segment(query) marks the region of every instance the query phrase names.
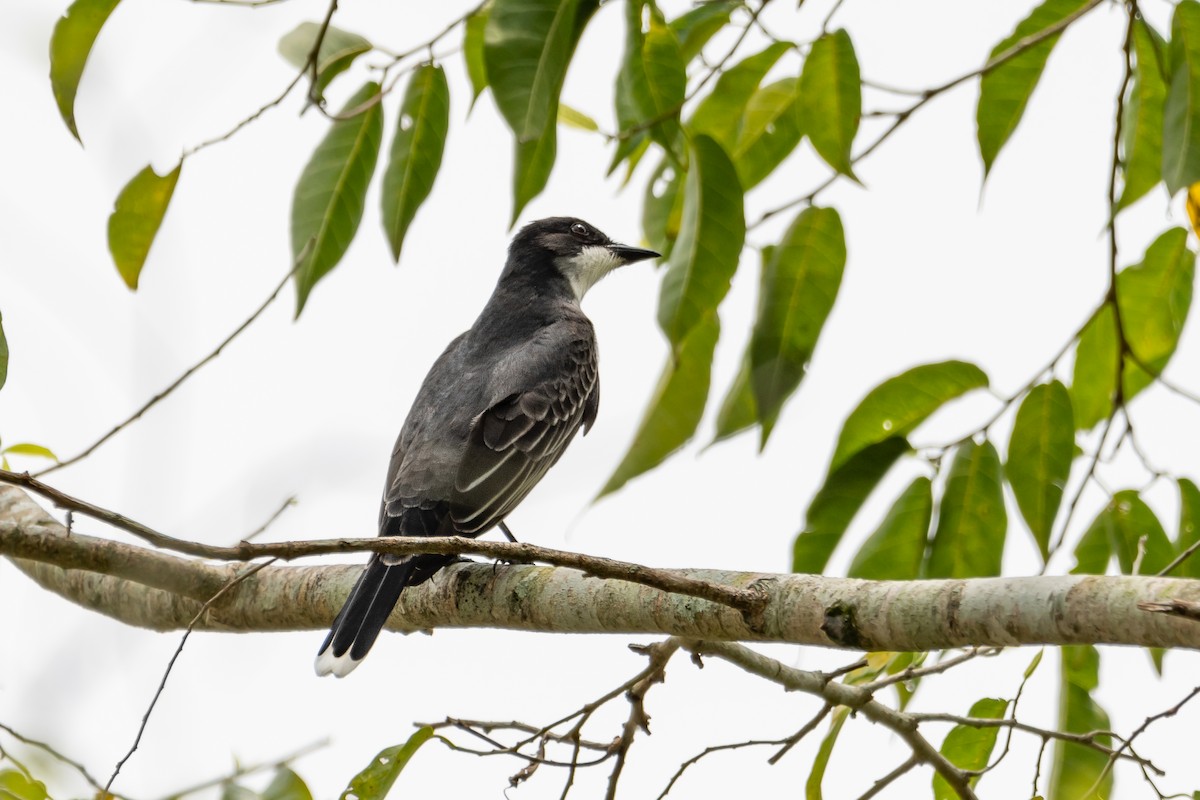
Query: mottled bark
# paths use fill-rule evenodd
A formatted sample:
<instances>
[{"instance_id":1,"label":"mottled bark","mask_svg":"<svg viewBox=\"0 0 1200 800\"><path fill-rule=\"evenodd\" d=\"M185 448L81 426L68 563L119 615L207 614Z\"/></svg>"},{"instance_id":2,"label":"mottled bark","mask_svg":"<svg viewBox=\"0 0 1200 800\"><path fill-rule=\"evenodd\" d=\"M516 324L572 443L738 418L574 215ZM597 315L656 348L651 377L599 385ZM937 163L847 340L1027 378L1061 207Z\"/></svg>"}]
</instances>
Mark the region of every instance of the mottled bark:
<instances>
[{"instance_id":1,"label":"mottled bark","mask_svg":"<svg viewBox=\"0 0 1200 800\"><path fill-rule=\"evenodd\" d=\"M898 582L877 582L804 575L677 570L681 576L760 590L766 599L762 614L749 614L718 603L621 580L595 578L565 567L463 563L451 566L432 581L404 593L388 624L391 629L405 631L442 627L487 627L552 632L659 633L712 641L775 641L874 650L928 650L973 645L1109 643L1148 646L1200 648L1200 624L1184 618L1138 610L1139 601L1200 602L1200 581L1174 578L1077 576ZM214 564L78 534L70 534L18 488L0 486L0 551L41 586L85 607L133 625L162 630L185 628L206 600L242 570L246 564ZM243 632L320 629L328 626L361 568L356 566L268 566L237 585L209 609L197 628Z\"/></svg>"}]
</instances>

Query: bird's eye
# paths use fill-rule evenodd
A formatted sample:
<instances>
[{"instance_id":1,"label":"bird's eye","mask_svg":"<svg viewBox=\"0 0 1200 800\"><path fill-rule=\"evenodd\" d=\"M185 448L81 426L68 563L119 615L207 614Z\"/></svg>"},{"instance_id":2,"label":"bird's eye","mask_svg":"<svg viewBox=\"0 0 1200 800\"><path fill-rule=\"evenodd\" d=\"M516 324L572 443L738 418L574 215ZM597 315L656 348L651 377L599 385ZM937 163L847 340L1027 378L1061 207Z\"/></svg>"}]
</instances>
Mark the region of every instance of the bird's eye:
<instances>
[{"instance_id":1,"label":"bird's eye","mask_svg":"<svg viewBox=\"0 0 1200 800\"><path fill-rule=\"evenodd\" d=\"M570 229L571 233L576 236L582 238L587 238L591 235L589 229L583 223L573 223Z\"/></svg>"}]
</instances>

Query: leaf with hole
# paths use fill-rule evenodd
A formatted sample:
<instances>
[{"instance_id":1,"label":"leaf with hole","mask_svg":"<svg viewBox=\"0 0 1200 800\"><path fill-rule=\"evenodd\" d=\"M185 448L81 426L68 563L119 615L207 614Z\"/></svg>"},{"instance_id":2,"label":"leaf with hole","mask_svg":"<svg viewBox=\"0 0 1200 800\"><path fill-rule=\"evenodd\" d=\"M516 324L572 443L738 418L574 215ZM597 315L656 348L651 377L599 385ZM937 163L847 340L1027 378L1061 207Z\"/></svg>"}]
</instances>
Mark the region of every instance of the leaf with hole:
<instances>
[{"instance_id":1,"label":"leaf with hole","mask_svg":"<svg viewBox=\"0 0 1200 800\"><path fill-rule=\"evenodd\" d=\"M74 105L79 84L92 49L102 27L120 0L74 0L65 13L56 23L50 41L50 76L51 86L60 115L73 136L82 144L75 117Z\"/></svg>"},{"instance_id":2,"label":"leaf with hole","mask_svg":"<svg viewBox=\"0 0 1200 800\"><path fill-rule=\"evenodd\" d=\"M298 263L294 275L297 292L296 317L301 313L314 286L339 263L356 234L362 215L367 190L374 171L382 141L383 121L381 103L376 102L354 116L334 121L303 170L294 192L291 214L291 240L293 257ZM340 115L361 107L380 92L379 84L368 82L346 104Z\"/></svg>"},{"instance_id":3,"label":"leaf with hole","mask_svg":"<svg viewBox=\"0 0 1200 800\"><path fill-rule=\"evenodd\" d=\"M958 447L950 467L944 492L939 505L937 526L930 546L927 574L929 578L967 578L996 576L1000 574L1002 557L1007 528L1007 518L1002 487L1001 463L998 454L989 440L979 444L969 441Z\"/></svg>"},{"instance_id":4,"label":"leaf with hole","mask_svg":"<svg viewBox=\"0 0 1200 800\"><path fill-rule=\"evenodd\" d=\"M172 171L162 176L157 175L151 167L147 166L131 179L120 192L108 221L107 235L109 249L119 274L129 288L136 291L144 264L167 210L182 168L182 161Z\"/></svg>"},{"instance_id":5,"label":"leaf with hole","mask_svg":"<svg viewBox=\"0 0 1200 800\"><path fill-rule=\"evenodd\" d=\"M863 448L894 436L905 436L946 403L972 390L988 387L988 378L981 368L966 362L952 360L914 367L885 381L869 392L848 417L842 428L831 464L831 469L843 463Z\"/></svg>"},{"instance_id":6,"label":"leaf with hole","mask_svg":"<svg viewBox=\"0 0 1200 800\"><path fill-rule=\"evenodd\" d=\"M406 233L419 207L429 195L441 165L449 123L450 96L445 74L439 66L429 64L421 67L411 75L401 107L399 119L390 151L389 162L384 172L381 197L383 222L393 257L398 262Z\"/></svg>"},{"instance_id":7,"label":"leaf with hole","mask_svg":"<svg viewBox=\"0 0 1200 800\"><path fill-rule=\"evenodd\" d=\"M340 795L340 800L384 800L401 772L420 747L434 735L431 727L421 727L403 744L387 748L379 752L369 765L354 777L345 791Z\"/></svg>"},{"instance_id":8,"label":"leaf with hole","mask_svg":"<svg viewBox=\"0 0 1200 800\"><path fill-rule=\"evenodd\" d=\"M1051 530L1059 508L1073 459L1075 425L1070 395L1062 383L1056 380L1033 388L1018 408L1010 440L1005 472L1020 511L1032 534L1044 561L1047 557Z\"/></svg>"}]
</instances>

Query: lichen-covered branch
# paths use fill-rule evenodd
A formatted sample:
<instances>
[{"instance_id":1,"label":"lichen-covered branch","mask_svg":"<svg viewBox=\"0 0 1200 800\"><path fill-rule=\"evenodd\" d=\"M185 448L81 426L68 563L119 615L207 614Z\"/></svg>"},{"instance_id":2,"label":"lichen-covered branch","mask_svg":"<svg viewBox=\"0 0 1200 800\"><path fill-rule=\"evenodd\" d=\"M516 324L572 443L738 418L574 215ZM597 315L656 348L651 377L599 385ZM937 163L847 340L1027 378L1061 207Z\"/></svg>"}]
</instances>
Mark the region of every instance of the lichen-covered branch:
<instances>
[{"instance_id":1,"label":"lichen-covered branch","mask_svg":"<svg viewBox=\"0 0 1200 800\"><path fill-rule=\"evenodd\" d=\"M390 620L391 630L409 631L441 627L487 627L550 632L664 634L711 641L774 641L865 650L918 651L980 645L1103 643L1200 649L1200 626L1188 618L1139 610L1138 602L1200 603L1200 581L1148 576L1075 576L896 582L878 582L805 575L669 569L680 576L736 588L756 587L766 597L762 614L753 620L731 606L626 581L591 577L573 568L463 563L450 566L430 582L404 593ZM0 486L0 552L47 590L129 624L160 630L185 629L207 601L242 568L237 564L214 564L69 532L19 489ZM235 586L201 616L196 629L246 632L320 629L328 626L362 568L360 566L268 566Z\"/></svg>"}]
</instances>

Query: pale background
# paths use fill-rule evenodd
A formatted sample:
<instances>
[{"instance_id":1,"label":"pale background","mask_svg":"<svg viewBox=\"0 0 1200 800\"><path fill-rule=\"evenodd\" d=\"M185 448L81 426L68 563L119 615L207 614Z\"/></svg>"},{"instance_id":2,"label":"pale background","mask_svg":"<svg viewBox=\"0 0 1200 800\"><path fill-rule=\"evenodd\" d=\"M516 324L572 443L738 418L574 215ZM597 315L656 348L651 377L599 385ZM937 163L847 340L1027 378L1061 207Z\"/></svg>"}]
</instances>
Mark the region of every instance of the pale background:
<instances>
[{"instance_id":1,"label":"pale background","mask_svg":"<svg viewBox=\"0 0 1200 800\"><path fill-rule=\"evenodd\" d=\"M843 415L871 386L913 364L954 357L980 363L1003 395L1030 379L1093 308L1106 287L1105 196L1123 20L1117 8L1099 8L1061 39L1026 116L983 189L974 136L975 81L932 102L857 170L869 191L842 181L821 198L841 211L850 248L846 277L809 375L760 456L752 434L706 451L717 403L734 374L753 313L758 258L749 250L726 303L709 412L694 445L608 500L588 504L627 448L667 351L654 322L659 272L643 263L602 282L585 303L601 338L604 391L600 420L509 520L526 541L656 565L784 572L805 505L819 484ZM5 118L0 134L0 302L13 359L0 397L0 436L73 454L170 382L251 313L289 267L288 216L293 183L328 124L313 112L298 119L299 94L231 140L189 160L135 296L122 285L105 250L105 223L116 193L148 160L165 172L184 148L222 132L278 92L293 74L274 44L299 21L322 17L325 0L299 0L254 11L187 3L125 3L112 15L93 52L76 104L84 151L58 120L48 81L47 39L64 3L21 0L7 6L0 32ZM301 321L292 323L292 290L218 360L89 460L52 477L56 486L180 537L231 544L256 527L291 493L300 500L268 533L278 539L372 535L388 450L422 376L445 343L472 321L498 274L509 235L510 138L488 96L466 118L469 95L459 54L445 59L454 101L443 172L409 234L399 269L389 263L373 186L360 232L340 267L316 288ZM316 679L310 666L322 634L194 635L178 662L141 745L114 788L148 799L329 736L331 744L295 764L319 797L335 797L378 750L406 739L414 722L453 716L549 722L622 682L645 664L624 646L653 637L554 636L470 630L383 639L349 680ZM128 628L49 595L0 561L0 721L59 746L104 778L127 747L179 636ZM648 698L654 736L636 741L624 776L622 797L656 797L680 762L710 744L788 735L814 714L819 704L710 660L702 673L680 657ZM1031 4L848 2L836 18L852 32L865 78L925 89L980 65ZM601 176L610 154L597 137L563 128L550 188L521 216L581 215L620 241L638 240L641 175L628 192ZM1100 698L1121 732L1178 701L1196 681L1200 657L1172 652L1159 682L1144 652L1106 650ZM774 768L765 765L768 749L716 755L690 770L671 796L796 795L806 778L822 728ZM393 797L499 797L520 762L453 754L431 742L402 775ZM621 4L609 3L592 20L568 77L563 99L612 128L611 89L622 40ZM1196 477L1197 409L1155 387L1133 404L1139 435L1161 467ZM466 5L347 1L335 23L398 51L426 39ZM827 797L853 797L907 756L900 742L863 720L849 722L826 778ZM1032 648L955 670L921 689L917 707L963 713L981 695L1011 697ZM1144 734L1141 750L1171 772L1162 787L1187 792L1200 786L1194 751L1197 708ZM748 200L748 217L807 191L828 173L806 145ZM1120 218L1122 264L1133 262L1166 224L1161 189ZM1021 736L1006 762L979 785L985 797L1028 796L1037 740ZM986 393L948 408L914 436L918 443L948 442L979 424L996 404ZM1057 658L1049 657L1029 685L1020 715L1033 724L1054 725ZM792 3L770 8L765 18L778 32L811 39L829 4L811 3L794 25ZM915 469L889 478L853 527L853 542L869 532ZM1015 515L1004 562L1010 575L1037 570L1031 539ZM851 654L777 646L770 654L807 669L846 664ZM1197 336L1185 336L1169 372L1177 382L1200 389ZM563 774L545 767L509 797L558 797ZM587 731L591 739L614 737L628 709L619 701ZM1123 462L1101 469L1112 489L1142 485L1144 474ZM582 771L573 797L600 796L608 767ZM1174 535L1175 492L1162 484L1149 495ZM929 770L915 770L892 791L896 797L928 792ZM1133 771L1120 768L1118 797L1150 796ZM361 64L330 91L335 106L365 78ZM754 245L777 241L791 214L750 234ZM901 108L909 100L868 93L867 108ZM1165 30L1166 3L1146 3L1151 19ZM93 521L78 519L78 531L117 536ZM1094 493L1079 515L1084 524L1103 501ZM832 572L845 571L850 547L835 555ZM66 782L56 795L85 794L83 786ZM1074 562L1066 552L1051 567L1065 572ZM387 101L389 137L399 97ZM864 123L863 143L882 128Z\"/></svg>"}]
</instances>

